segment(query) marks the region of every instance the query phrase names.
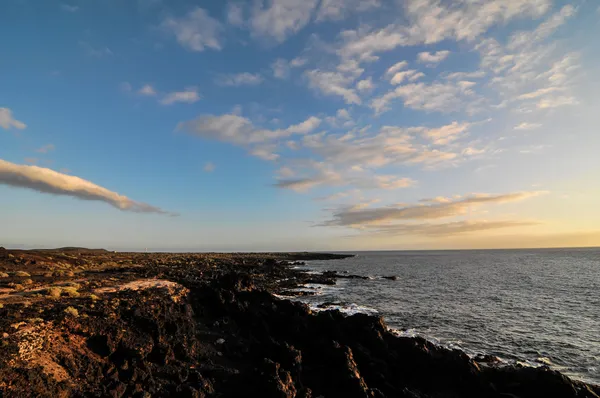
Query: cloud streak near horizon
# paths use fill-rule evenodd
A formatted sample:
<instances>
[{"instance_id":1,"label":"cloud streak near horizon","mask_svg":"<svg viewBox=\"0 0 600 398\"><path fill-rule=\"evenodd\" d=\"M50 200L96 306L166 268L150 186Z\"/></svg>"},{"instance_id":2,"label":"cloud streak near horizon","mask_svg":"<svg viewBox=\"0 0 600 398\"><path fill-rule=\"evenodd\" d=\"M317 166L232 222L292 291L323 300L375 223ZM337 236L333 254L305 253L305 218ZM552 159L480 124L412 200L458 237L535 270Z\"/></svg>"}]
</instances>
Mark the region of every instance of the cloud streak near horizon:
<instances>
[{"instance_id":1,"label":"cloud streak near horizon","mask_svg":"<svg viewBox=\"0 0 600 398\"><path fill-rule=\"evenodd\" d=\"M0 159L0 184L14 187L34 190L38 192L56 195L67 196L82 200L97 201L102 201L120 210L138 213L152 213L173 216L178 215L145 203L136 201L88 181L78 177L65 174L46 168L35 166L19 165Z\"/></svg>"}]
</instances>

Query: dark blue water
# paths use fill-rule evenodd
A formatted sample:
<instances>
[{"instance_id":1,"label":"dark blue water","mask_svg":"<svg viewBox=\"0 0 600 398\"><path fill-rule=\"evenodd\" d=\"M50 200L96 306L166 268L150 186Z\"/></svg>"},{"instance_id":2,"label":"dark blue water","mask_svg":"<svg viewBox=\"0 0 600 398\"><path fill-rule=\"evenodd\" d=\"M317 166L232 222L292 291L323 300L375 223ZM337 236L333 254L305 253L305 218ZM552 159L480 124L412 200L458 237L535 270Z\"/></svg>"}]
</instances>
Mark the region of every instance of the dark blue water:
<instances>
[{"instance_id":1,"label":"dark blue water","mask_svg":"<svg viewBox=\"0 0 600 398\"><path fill-rule=\"evenodd\" d=\"M383 316L390 327L401 330L405 333L421 335L441 344L460 348L471 354L483 353L492 354L509 361L519 361L533 365L546 364L574 378L600 384L600 249L545 249L539 250L446 251L402 252L359 252L355 258L331 261L314 261L307 264L307 268L317 271L332 270L373 277L368 280L342 279L332 288L314 286L321 294L305 299L312 304L334 301L347 308L373 309ZM379 278L395 274L399 278L394 281Z\"/></svg>"}]
</instances>

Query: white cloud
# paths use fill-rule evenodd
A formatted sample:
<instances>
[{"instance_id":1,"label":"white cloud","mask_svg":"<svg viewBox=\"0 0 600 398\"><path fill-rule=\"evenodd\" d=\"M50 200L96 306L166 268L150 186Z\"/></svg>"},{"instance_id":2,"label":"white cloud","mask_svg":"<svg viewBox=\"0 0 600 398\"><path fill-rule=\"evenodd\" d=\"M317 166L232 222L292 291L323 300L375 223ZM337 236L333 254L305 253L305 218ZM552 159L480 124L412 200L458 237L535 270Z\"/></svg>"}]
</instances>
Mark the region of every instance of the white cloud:
<instances>
[{"instance_id":1,"label":"white cloud","mask_svg":"<svg viewBox=\"0 0 600 398\"><path fill-rule=\"evenodd\" d=\"M179 123L177 129L182 130L194 136L226 142L249 148L250 153L255 156L268 160L274 160L279 156L274 153L275 147L273 143L279 140L296 134L301 135L306 134L317 128L322 120L316 117L311 117L300 123L292 125L285 129L271 130L257 127L248 119L242 116L233 114L225 114L220 116L210 115L204 115L190 121Z\"/></svg>"},{"instance_id":2,"label":"white cloud","mask_svg":"<svg viewBox=\"0 0 600 398\"><path fill-rule=\"evenodd\" d=\"M250 150L250 154L263 160L270 161L275 161L279 159L280 155L274 152L275 147L273 146L266 146L262 147L260 146L258 147L254 147L256 148Z\"/></svg>"},{"instance_id":3,"label":"white cloud","mask_svg":"<svg viewBox=\"0 0 600 398\"><path fill-rule=\"evenodd\" d=\"M485 76L485 72L481 70L476 70L478 71L466 72L455 72L445 75L445 78L451 80L455 80L474 79L481 78Z\"/></svg>"},{"instance_id":4,"label":"white cloud","mask_svg":"<svg viewBox=\"0 0 600 398\"><path fill-rule=\"evenodd\" d=\"M288 127L285 131L290 134L306 134L318 128L321 123L321 119L317 117L312 116L308 118L308 119L301 123Z\"/></svg>"},{"instance_id":5,"label":"white cloud","mask_svg":"<svg viewBox=\"0 0 600 398\"><path fill-rule=\"evenodd\" d=\"M318 90L325 95L341 96L347 104L361 104L361 100L354 88L349 87L353 83L353 79L348 77L341 73L337 72L327 72L316 69L306 71L305 74L308 78L310 87Z\"/></svg>"},{"instance_id":6,"label":"white cloud","mask_svg":"<svg viewBox=\"0 0 600 398\"><path fill-rule=\"evenodd\" d=\"M216 168L216 167L213 162L208 162L204 164L203 170L208 173L213 172Z\"/></svg>"},{"instance_id":7,"label":"white cloud","mask_svg":"<svg viewBox=\"0 0 600 398\"><path fill-rule=\"evenodd\" d=\"M263 78L259 73L254 74L246 72L228 75L220 75L217 79L217 84L224 86L233 86L254 85L258 85L263 82Z\"/></svg>"},{"instance_id":8,"label":"white cloud","mask_svg":"<svg viewBox=\"0 0 600 398\"><path fill-rule=\"evenodd\" d=\"M467 83L467 85L460 83L446 83L434 82L430 84L422 83L404 85L400 86L378 98L373 99L370 105L375 111L378 114L389 110L389 103L396 98L402 98L405 107L418 110L448 112L463 110L467 108L467 102L475 100L476 94Z\"/></svg>"},{"instance_id":9,"label":"white cloud","mask_svg":"<svg viewBox=\"0 0 600 398\"><path fill-rule=\"evenodd\" d=\"M533 123L523 122L514 127L515 130L533 130L541 127L542 125L538 123Z\"/></svg>"},{"instance_id":10,"label":"white cloud","mask_svg":"<svg viewBox=\"0 0 600 398\"><path fill-rule=\"evenodd\" d=\"M389 76L393 76L395 74L399 71L404 69L408 67L408 62L406 61L400 61L388 68L385 74L389 77Z\"/></svg>"},{"instance_id":11,"label":"white cloud","mask_svg":"<svg viewBox=\"0 0 600 398\"><path fill-rule=\"evenodd\" d=\"M52 144L48 144L36 149L37 154L38 153L47 153L53 151L55 148L56 147Z\"/></svg>"},{"instance_id":12,"label":"white cloud","mask_svg":"<svg viewBox=\"0 0 600 398\"><path fill-rule=\"evenodd\" d=\"M341 33L342 44L338 52L343 57L347 58L372 59L374 54L393 50L400 46L409 46L421 44L434 44L448 39L473 41L494 25L504 23L517 18L538 18L548 11L551 5L551 0L502 0L447 2L442 2L438 0L413 0L406 2L405 16L408 20L408 24L391 24L379 30L375 30L363 27L357 30L348 30Z\"/></svg>"},{"instance_id":13,"label":"white cloud","mask_svg":"<svg viewBox=\"0 0 600 398\"><path fill-rule=\"evenodd\" d=\"M459 123L455 121L448 125L443 126L438 128L431 129L424 131L423 136L433 144L436 145L446 145L456 140L461 136L465 134L471 125L470 123Z\"/></svg>"},{"instance_id":14,"label":"white cloud","mask_svg":"<svg viewBox=\"0 0 600 398\"><path fill-rule=\"evenodd\" d=\"M280 79L285 79L289 77L290 71L293 68L299 68L303 66L307 63L306 59L301 57L297 57L289 61L282 58L277 59L271 64L271 68L273 72L274 77Z\"/></svg>"},{"instance_id":15,"label":"white cloud","mask_svg":"<svg viewBox=\"0 0 600 398\"><path fill-rule=\"evenodd\" d=\"M434 53L426 52L420 52L417 57L418 62L427 64L432 65L437 65L448 57L451 51L444 50L442 51L438 51Z\"/></svg>"},{"instance_id":16,"label":"white cloud","mask_svg":"<svg viewBox=\"0 0 600 398\"><path fill-rule=\"evenodd\" d=\"M157 94L153 86L148 84L146 84L137 92L141 95L148 96L154 96Z\"/></svg>"},{"instance_id":17,"label":"white cloud","mask_svg":"<svg viewBox=\"0 0 600 398\"><path fill-rule=\"evenodd\" d=\"M166 94L160 102L164 105L170 105L178 102L185 103L193 103L197 102L201 98L196 88L191 87L181 91L177 92L173 92Z\"/></svg>"},{"instance_id":18,"label":"white cloud","mask_svg":"<svg viewBox=\"0 0 600 398\"><path fill-rule=\"evenodd\" d=\"M369 78L358 81L356 85L356 89L360 92L364 93L365 92L369 92L373 90L375 86L374 85L371 77L367 77Z\"/></svg>"},{"instance_id":19,"label":"white cloud","mask_svg":"<svg viewBox=\"0 0 600 398\"><path fill-rule=\"evenodd\" d=\"M154 213L172 215L174 214L148 204L134 201L124 196L81 178L60 173L50 169L34 166L18 165L0 159L0 184L21 188L29 189L48 194L68 196L84 200L102 201L120 210L142 213Z\"/></svg>"},{"instance_id":20,"label":"white cloud","mask_svg":"<svg viewBox=\"0 0 600 398\"><path fill-rule=\"evenodd\" d=\"M401 71L396 73L391 77L390 82L390 83L394 85L398 85L402 83L404 80L415 81L419 79L420 78L425 76L424 73L420 72L416 70L407 70L405 71Z\"/></svg>"},{"instance_id":21,"label":"white cloud","mask_svg":"<svg viewBox=\"0 0 600 398\"><path fill-rule=\"evenodd\" d=\"M302 1L290 0L259 0L254 2L250 24L251 31L256 36L271 39L280 43L286 40L287 37L298 32L307 25L318 2L317 0L306 0Z\"/></svg>"},{"instance_id":22,"label":"white cloud","mask_svg":"<svg viewBox=\"0 0 600 398\"><path fill-rule=\"evenodd\" d=\"M319 8L316 14L316 21L319 22L330 20L338 21L343 19L353 12L363 12L372 9L378 8L382 5L380 0L322 0Z\"/></svg>"},{"instance_id":23,"label":"white cloud","mask_svg":"<svg viewBox=\"0 0 600 398\"><path fill-rule=\"evenodd\" d=\"M231 25L240 27L244 25L244 21L243 8L240 4L229 3L227 7L227 22Z\"/></svg>"},{"instance_id":24,"label":"white cloud","mask_svg":"<svg viewBox=\"0 0 600 398\"><path fill-rule=\"evenodd\" d=\"M217 20L211 17L204 9L197 7L186 15L180 18L169 17L162 22L162 27L174 34L179 44L190 51L200 52L208 48L216 50L222 50L222 44L220 34L223 29L221 23Z\"/></svg>"},{"instance_id":25,"label":"white cloud","mask_svg":"<svg viewBox=\"0 0 600 398\"><path fill-rule=\"evenodd\" d=\"M73 13L78 11L80 7L62 3L60 6L62 10Z\"/></svg>"},{"instance_id":26,"label":"white cloud","mask_svg":"<svg viewBox=\"0 0 600 398\"><path fill-rule=\"evenodd\" d=\"M570 105L577 105L578 102L575 97L567 96L559 96L540 100L537 104L537 108L542 109L555 108Z\"/></svg>"},{"instance_id":27,"label":"white cloud","mask_svg":"<svg viewBox=\"0 0 600 398\"><path fill-rule=\"evenodd\" d=\"M26 124L14 118L12 112L9 108L0 108L0 127L1 127L7 130L13 128L21 130L25 129L27 126Z\"/></svg>"},{"instance_id":28,"label":"white cloud","mask_svg":"<svg viewBox=\"0 0 600 398\"><path fill-rule=\"evenodd\" d=\"M505 106L517 100L524 102L518 105L521 112L530 113L538 109L550 108L578 103L572 92L574 83L579 77L576 72L579 67L579 55L573 52L569 53L554 43L546 44L546 39L559 27L575 14L576 10L573 6L567 5L541 23L533 30L514 33L508 40L505 45L494 39L484 39L475 47L481 55L481 67L493 76L489 83L500 95Z\"/></svg>"},{"instance_id":29,"label":"white cloud","mask_svg":"<svg viewBox=\"0 0 600 398\"><path fill-rule=\"evenodd\" d=\"M373 178L375 179L369 180L373 185L374 183L374 187L381 189L392 190L403 188L407 188L412 186L416 184L416 181L410 178L399 178L395 176L391 175L380 175Z\"/></svg>"}]
</instances>

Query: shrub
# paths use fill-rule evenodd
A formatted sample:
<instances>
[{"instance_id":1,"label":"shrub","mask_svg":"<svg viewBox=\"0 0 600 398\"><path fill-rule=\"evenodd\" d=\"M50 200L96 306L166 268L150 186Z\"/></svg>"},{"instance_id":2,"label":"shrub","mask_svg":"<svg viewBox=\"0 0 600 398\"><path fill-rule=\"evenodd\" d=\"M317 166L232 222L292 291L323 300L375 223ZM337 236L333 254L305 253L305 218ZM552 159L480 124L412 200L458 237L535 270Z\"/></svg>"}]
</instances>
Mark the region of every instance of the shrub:
<instances>
[{"instance_id":1,"label":"shrub","mask_svg":"<svg viewBox=\"0 0 600 398\"><path fill-rule=\"evenodd\" d=\"M66 313L74 317L79 317L78 310L72 307L68 307L63 311Z\"/></svg>"},{"instance_id":2,"label":"shrub","mask_svg":"<svg viewBox=\"0 0 600 398\"><path fill-rule=\"evenodd\" d=\"M0 272L0 278L8 278L9 276L9 274L2 272Z\"/></svg>"},{"instance_id":3,"label":"shrub","mask_svg":"<svg viewBox=\"0 0 600 398\"><path fill-rule=\"evenodd\" d=\"M59 287L51 287L46 290L46 294L51 297L55 298L59 298L61 295L62 289Z\"/></svg>"},{"instance_id":4,"label":"shrub","mask_svg":"<svg viewBox=\"0 0 600 398\"><path fill-rule=\"evenodd\" d=\"M62 288L62 291L70 297L79 297L80 295L80 294L75 287L66 287Z\"/></svg>"},{"instance_id":5,"label":"shrub","mask_svg":"<svg viewBox=\"0 0 600 398\"><path fill-rule=\"evenodd\" d=\"M21 277L29 277L32 276L28 273L24 271L17 271L15 274L16 276Z\"/></svg>"}]
</instances>

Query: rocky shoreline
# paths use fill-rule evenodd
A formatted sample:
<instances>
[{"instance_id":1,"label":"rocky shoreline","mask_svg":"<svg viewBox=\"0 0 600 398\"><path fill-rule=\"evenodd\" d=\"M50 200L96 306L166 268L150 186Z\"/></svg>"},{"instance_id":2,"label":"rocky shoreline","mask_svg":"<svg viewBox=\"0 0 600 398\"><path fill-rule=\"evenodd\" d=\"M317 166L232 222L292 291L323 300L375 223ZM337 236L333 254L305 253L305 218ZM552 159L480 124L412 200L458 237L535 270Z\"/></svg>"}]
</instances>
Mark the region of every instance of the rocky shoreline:
<instances>
[{"instance_id":1,"label":"rocky shoreline","mask_svg":"<svg viewBox=\"0 0 600 398\"><path fill-rule=\"evenodd\" d=\"M340 258L344 256L306 253L220 254L119 253L75 248L65 248L52 251L13 251L0 248L0 397L383 397L438 398L465 397L599 397L600 388L573 380L546 367L497 366L493 358L472 359L462 352L439 347L421 338L399 337L390 332L381 318L362 314L346 316L337 311L312 312L306 305L278 298L274 294L293 295L297 287L306 283L334 284L340 274L307 274L289 265L306 260Z\"/></svg>"}]
</instances>

